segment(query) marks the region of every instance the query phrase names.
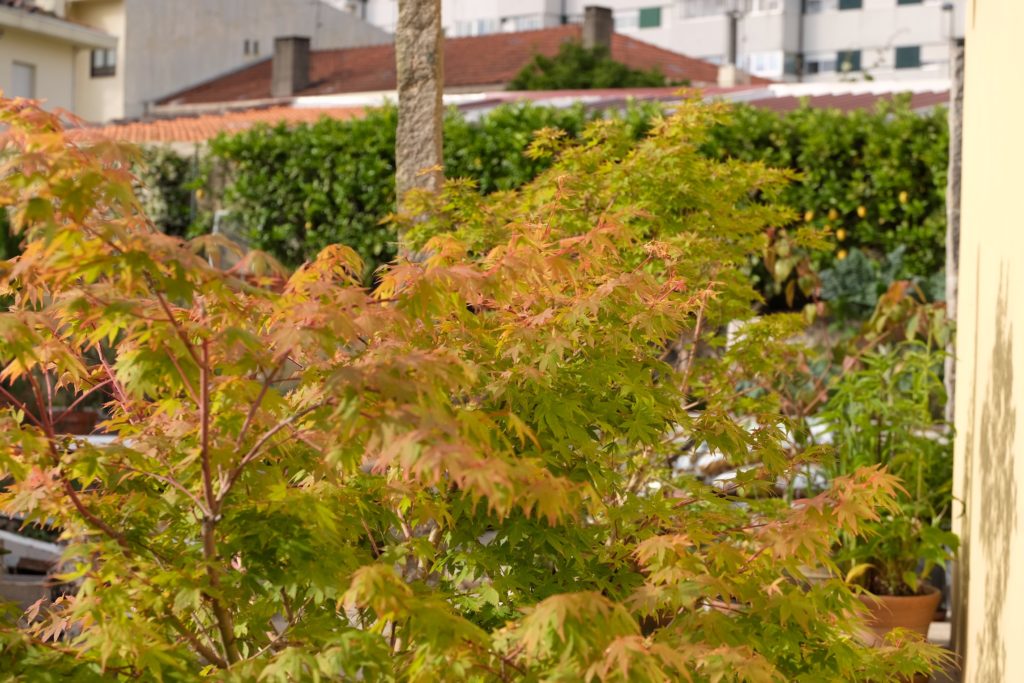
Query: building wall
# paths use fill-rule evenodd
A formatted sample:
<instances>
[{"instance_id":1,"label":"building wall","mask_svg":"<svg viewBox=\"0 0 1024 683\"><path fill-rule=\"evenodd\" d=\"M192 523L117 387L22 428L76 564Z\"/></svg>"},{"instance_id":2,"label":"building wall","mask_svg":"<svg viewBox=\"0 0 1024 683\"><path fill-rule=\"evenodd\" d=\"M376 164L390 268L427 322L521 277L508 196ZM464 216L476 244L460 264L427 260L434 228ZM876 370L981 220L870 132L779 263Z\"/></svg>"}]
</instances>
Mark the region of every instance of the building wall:
<instances>
[{"instance_id":1,"label":"building wall","mask_svg":"<svg viewBox=\"0 0 1024 683\"><path fill-rule=\"evenodd\" d=\"M948 70L949 14L941 9L947 0L924 0L918 5L897 5L897 0L862 0L862 9L838 10L838 0L807 0L808 5L821 11L802 14L803 0L745 0L747 11L739 22L738 50L740 67L759 75L779 79L793 79L798 55L802 52L821 65L833 64L832 70L806 76L808 81L864 77L838 73L834 67L839 50L862 50L862 64L874 78L930 77L945 76ZM727 49L728 25L725 15L727 0L442 0L443 25L449 37L556 25L563 11L573 22L581 19L585 5L594 4L613 8L617 31L665 48L717 63L723 61ZM365 16L372 22L392 30L397 16L397 0L368 0ZM893 69L896 46L921 46L922 68ZM641 26L644 11L650 20L652 10L659 16L658 26ZM960 9L967 0L953 0ZM332 0L343 4L350 0Z\"/></svg>"},{"instance_id":2,"label":"building wall","mask_svg":"<svg viewBox=\"0 0 1024 683\"><path fill-rule=\"evenodd\" d=\"M118 37L116 67L114 76L92 77L91 72L91 50L81 50L75 60L76 98L76 113L85 120L97 122L123 118L125 109L125 68L127 57L125 39L125 17L122 0L92 0L88 2L79 2L68 6L68 15L71 19Z\"/></svg>"},{"instance_id":3,"label":"building wall","mask_svg":"<svg viewBox=\"0 0 1024 683\"><path fill-rule=\"evenodd\" d=\"M88 105L86 118L98 121L142 116L153 101L177 91L272 56L274 37L293 35L310 36L315 50L383 43L390 40L390 35L350 14L310 0L116 0L79 0L68 5L69 16L78 21L101 28L120 37L117 76L91 80L89 94L83 97ZM82 57L78 72L88 76L89 62Z\"/></svg>"},{"instance_id":4,"label":"building wall","mask_svg":"<svg viewBox=\"0 0 1024 683\"><path fill-rule=\"evenodd\" d=\"M0 87L7 96L11 93L15 62L34 67L35 97L45 101L44 106L49 109L60 108L72 111L74 104L74 84L73 72L74 48L66 42L5 26L0 37Z\"/></svg>"},{"instance_id":5,"label":"building wall","mask_svg":"<svg viewBox=\"0 0 1024 683\"><path fill-rule=\"evenodd\" d=\"M1024 95L1011 85L1017 81L1020 35L1024 28L1024 3L1019 0L973 0L967 9L962 198L957 340L956 441L955 493L963 503L963 514L955 517L961 537L959 589L963 607L957 625L958 641L965 656L965 683L1024 682L1024 647L1020 647L1024 624L1024 347L1024 219L1020 207L1020 170L1024 154L1024 128L1020 125Z\"/></svg>"}]
</instances>

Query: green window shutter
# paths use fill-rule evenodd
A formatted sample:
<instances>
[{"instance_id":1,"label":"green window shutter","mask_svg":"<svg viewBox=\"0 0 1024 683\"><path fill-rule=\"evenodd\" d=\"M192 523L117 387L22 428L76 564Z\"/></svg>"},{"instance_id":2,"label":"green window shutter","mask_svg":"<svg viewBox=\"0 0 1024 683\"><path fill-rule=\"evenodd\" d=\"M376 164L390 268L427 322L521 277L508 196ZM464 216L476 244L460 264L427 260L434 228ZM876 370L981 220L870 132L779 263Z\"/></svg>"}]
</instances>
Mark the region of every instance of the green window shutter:
<instances>
[{"instance_id":1,"label":"green window shutter","mask_svg":"<svg viewBox=\"0 0 1024 683\"><path fill-rule=\"evenodd\" d=\"M922 4L923 0L897 0L897 5L909 5Z\"/></svg>"},{"instance_id":2,"label":"green window shutter","mask_svg":"<svg viewBox=\"0 0 1024 683\"><path fill-rule=\"evenodd\" d=\"M921 61L920 46L907 46L905 47L897 47L895 53L895 69L919 68L922 65Z\"/></svg>"},{"instance_id":3,"label":"green window shutter","mask_svg":"<svg viewBox=\"0 0 1024 683\"><path fill-rule=\"evenodd\" d=\"M861 70L861 50L850 50L848 51L840 51L837 55L837 69L840 73L847 72L856 72Z\"/></svg>"},{"instance_id":4,"label":"green window shutter","mask_svg":"<svg viewBox=\"0 0 1024 683\"><path fill-rule=\"evenodd\" d=\"M639 10L639 28L653 28L661 26L661 7L655 7L653 8L644 8Z\"/></svg>"},{"instance_id":5,"label":"green window shutter","mask_svg":"<svg viewBox=\"0 0 1024 683\"><path fill-rule=\"evenodd\" d=\"M862 0L839 0L838 5L838 9L845 10L862 9Z\"/></svg>"}]
</instances>

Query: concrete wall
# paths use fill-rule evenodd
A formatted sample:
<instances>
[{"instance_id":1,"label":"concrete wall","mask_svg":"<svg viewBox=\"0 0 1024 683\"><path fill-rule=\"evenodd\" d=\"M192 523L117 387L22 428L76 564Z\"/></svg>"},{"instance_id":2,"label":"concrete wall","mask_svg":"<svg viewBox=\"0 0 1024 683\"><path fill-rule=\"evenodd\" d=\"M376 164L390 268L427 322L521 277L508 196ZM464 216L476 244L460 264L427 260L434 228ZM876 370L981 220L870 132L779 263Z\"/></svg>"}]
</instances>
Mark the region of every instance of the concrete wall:
<instances>
[{"instance_id":1,"label":"concrete wall","mask_svg":"<svg viewBox=\"0 0 1024 683\"><path fill-rule=\"evenodd\" d=\"M963 501L965 514L956 516L962 543L959 584L962 601L957 640L965 656L965 683L994 683L1024 681L1024 505L1024 220L1020 199L1021 164L1024 159L1024 127L1020 126L1024 95L1011 85L1019 81L1020 34L1024 29L1024 3L1019 0L973 0L967 10L962 207L957 344L956 443L955 494Z\"/></svg>"},{"instance_id":2,"label":"concrete wall","mask_svg":"<svg viewBox=\"0 0 1024 683\"><path fill-rule=\"evenodd\" d=\"M11 87L15 61L35 66L35 97L44 101L47 109L57 108L73 110L75 85L73 74L75 48L66 42L6 26L0 38L0 88L7 94Z\"/></svg>"},{"instance_id":3,"label":"concrete wall","mask_svg":"<svg viewBox=\"0 0 1024 683\"><path fill-rule=\"evenodd\" d=\"M99 121L114 118L131 118L143 115L150 103L169 94L271 56L275 37L287 35L311 36L313 49L325 49L382 43L390 41L390 35L350 14L310 0L115 0L78 0L68 4L69 16L77 21L102 28L120 38L117 77L88 79L88 59L82 58L79 69L91 83L82 103L87 119Z\"/></svg>"}]
</instances>

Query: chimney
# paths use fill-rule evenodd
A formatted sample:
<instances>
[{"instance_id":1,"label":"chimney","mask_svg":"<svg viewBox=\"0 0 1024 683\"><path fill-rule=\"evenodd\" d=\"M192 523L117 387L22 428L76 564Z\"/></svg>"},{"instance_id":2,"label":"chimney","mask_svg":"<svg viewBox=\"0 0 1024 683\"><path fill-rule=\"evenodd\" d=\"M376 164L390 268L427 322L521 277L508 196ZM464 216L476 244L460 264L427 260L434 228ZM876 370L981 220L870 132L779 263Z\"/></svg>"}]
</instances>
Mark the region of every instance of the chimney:
<instances>
[{"instance_id":1,"label":"chimney","mask_svg":"<svg viewBox=\"0 0 1024 683\"><path fill-rule=\"evenodd\" d=\"M587 6L584 11L584 20L582 34L583 48L591 49L602 46L610 52L612 44L612 35L614 31L614 21L611 9L605 7Z\"/></svg>"},{"instance_id":2,"label":"chimney","mask_svg":"<svg viewBox=\"0 0 1024 683\"><path fill-rule=\"evenodd\" d=\"M291 36L275 38L272 66L271 96L275 98L290 97L308 86L310 79L310 41L309 37Z\"/></svg>"}]
</instances>

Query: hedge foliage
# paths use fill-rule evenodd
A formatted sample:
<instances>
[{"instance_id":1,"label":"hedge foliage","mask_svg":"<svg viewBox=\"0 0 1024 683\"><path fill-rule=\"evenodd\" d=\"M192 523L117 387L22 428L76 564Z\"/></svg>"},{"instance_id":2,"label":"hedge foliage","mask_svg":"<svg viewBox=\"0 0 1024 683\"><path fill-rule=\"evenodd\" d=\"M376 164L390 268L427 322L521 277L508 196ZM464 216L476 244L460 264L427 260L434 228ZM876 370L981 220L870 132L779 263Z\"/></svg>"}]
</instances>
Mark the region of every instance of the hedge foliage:
<instances>
[{"instance_id":1,"label":"hedge foliage","mask_svg":"<svg viewBox=\"0 0 1024 683\"><path fill-rule=\"evenodd\" d=\"M704 149L714 157L763 162L773 167L793 169L801 178L787 189L782 200L798 211L806 222L832 230L835 250L818 265L829 266L834 256L841 260L855 247L878 260L902 247L900 278L931 278L944 267L945 199L948 158L948 125L946 111L940 107L922 115L910 109L906 99L881 103L877 109L846 112L803 107L781 116L770 111L747 106L736 107L732 122L712 129L712 141Z\"/></svg>"},{"instance_id":2,"label":"hedge foliage","mask_svg":"<svg viewBox=\"0 0 1024 683\"><path fill-rule=\"evenodd\" d=\"M668 85L668 81L659 69L643 70L634 69L613 59L608 49L602 46L587 48L576 42L567 42L562 44L557 55L550 57L536 55L516 76L508 85L507 90L551 90L640 87L658 87Z\"/></svg>"},{"instance_id":3,"label":"hedge foliage","mask_svg":"<svg viewBox=\"0 0 1024 683\"><path fill-rule=\"evenodd\" d=\"M799 178L784 191L783 200L798 218L793 227L806 223L831 229L832 250L814 256L818 271L828 271L856 249L880 265L894 260L888 256L900 248L898 278L935 279L944 264L944 206L948 131L944 109L920 115L901 100L872 111L841 112L803 107L783 115L743 105L712 129L702 149L709 157L756 161L797 172ZM385 222L394 206L394 161L395 109L383 108L360 120L323 120L312 125L263 127L213 140L206 164L225 170L224 204L239 216L254 246L271 252L286 264L295 265L313 257L322 247L336 242L352 246L372 268L394 256L394 227ZM596 113L581 106L559 110L524 104L502 106L475 120L452 111L445 123L446 176L472 179L483 194L518 188L549 166L548 159L528 157L525 152L538 130L555 127L574 139ZM636 106L623 113L635 137L646 131L658 110L654 105Z\"/></svg>"},{"instance_id":4,"label":"hedge foliage","mask_svg":"<svg viewBox=\"0 0 1024 683\"><path fill-rule=\"evenodd\" d=\"M227 169L226 205L240 216L251 245L276 255L282 262L294 266L311 259L326 245L340 243L354 248L372 269L390 260L395 254L395 230L384 221L395 206L394 154L397 113L391 106L370 112L364 119L342 121L325 118L311 125L260 127L232 136L222 135L211 142L210 163ZM537 130L554 127L575 138L596 115L580 106L562 110L519 104L502 107L475 121L453 112L448 115L445 126L446 176L472 179L484 193L517 188L548 167L550 160L529 158L525 153ZM645 131L655 109L651 107L630 108L624 116L635 136Z\"/></svg>"}]
</instances>

